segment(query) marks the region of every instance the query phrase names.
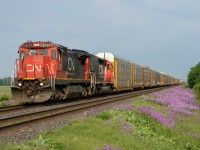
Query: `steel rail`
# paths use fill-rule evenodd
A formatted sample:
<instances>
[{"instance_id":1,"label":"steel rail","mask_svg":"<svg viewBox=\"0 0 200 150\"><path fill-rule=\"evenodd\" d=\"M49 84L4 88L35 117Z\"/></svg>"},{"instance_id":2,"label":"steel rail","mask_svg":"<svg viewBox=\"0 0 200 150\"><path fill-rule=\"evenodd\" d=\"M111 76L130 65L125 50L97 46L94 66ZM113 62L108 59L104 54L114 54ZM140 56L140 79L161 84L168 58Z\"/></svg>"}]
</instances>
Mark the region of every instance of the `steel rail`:
<instances>
[{"instance_id":1,"label":"steel rail","mask_svg":"<svg viewBox=\"0 0 200 150\"><path fill-rule=\"evenodd\" d=\"M7 111L19 109L27 107L28 106L18 105L14 105L14 106L0 107L0 114L2 112L6 112Z\"/></svg>"}]
</instances>

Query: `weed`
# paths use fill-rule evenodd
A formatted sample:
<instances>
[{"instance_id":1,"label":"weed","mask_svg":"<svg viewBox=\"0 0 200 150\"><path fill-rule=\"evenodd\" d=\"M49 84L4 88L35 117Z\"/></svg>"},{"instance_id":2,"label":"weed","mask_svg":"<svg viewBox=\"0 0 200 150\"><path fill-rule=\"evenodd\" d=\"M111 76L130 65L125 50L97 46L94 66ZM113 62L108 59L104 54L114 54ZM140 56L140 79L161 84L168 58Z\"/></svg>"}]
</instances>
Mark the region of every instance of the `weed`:
<instances>
[{"instance_id":1,"label":"weed","mask_svg":"<svg viewBox=\"0 0 200 150\"><path fill-rule=\"evenodd\" d=\"M10 100L9 99L11 98L7 95L3 95L1 96L0 97L0 101Z\"/></svg>"},{"instance_id":2,"label":"weed","mask_svg":"<svg viewBox=\"0 0 200 150\"><path fill-rule=\"evenodd\" d=\"M43 139L42 135L38 135L40 136L34 140L30 141L25 144L26 143L19 145L15 146L14 149L21 150L34 149L32 148L37 149L44 149L53 150L55 149L64 150L66 149L65 145L52 139L44 138Z\"/></svg>"},{"instance_id":3,"label":"weed","mask_svg":"<svg viewBox=\"0 0 200 150\"><path fill-rule=\"evenodd\" d=\"M103 112L99 114L98 113L97 118L100 118L104 120L104 119L107 120L111 118L112 117L109 113L105 112Z\"/></svg>"}]
</instances>

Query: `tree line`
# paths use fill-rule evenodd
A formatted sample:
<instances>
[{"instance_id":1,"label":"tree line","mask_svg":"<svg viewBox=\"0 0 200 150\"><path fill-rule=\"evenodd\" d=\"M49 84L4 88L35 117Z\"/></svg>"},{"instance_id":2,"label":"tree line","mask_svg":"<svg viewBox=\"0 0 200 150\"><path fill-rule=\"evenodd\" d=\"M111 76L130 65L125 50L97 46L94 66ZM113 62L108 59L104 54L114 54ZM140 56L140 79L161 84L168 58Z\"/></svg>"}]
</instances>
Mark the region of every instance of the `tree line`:
<instances>
[{"instance_id":1,"label":"tree line","mask_svg":"<svg viewBox=\"0 0 200 150\"><path fill-rule=\"evenodd\" d=\"M0 78L0 86L6 86L11 85L11 77L7 77L3 78Z\"/></svg>"}]
</instances>

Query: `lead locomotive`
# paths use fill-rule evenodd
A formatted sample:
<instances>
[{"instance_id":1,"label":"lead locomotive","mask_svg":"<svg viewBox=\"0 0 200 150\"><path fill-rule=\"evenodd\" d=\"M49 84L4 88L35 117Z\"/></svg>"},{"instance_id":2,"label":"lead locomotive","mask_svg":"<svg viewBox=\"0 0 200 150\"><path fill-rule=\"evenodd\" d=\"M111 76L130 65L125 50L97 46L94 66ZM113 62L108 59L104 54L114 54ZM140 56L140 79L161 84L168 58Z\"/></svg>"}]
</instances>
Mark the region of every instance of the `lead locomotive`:
<instances>
[{"instance_id":1,"label":"lead locomotive","mask_svg":"<svg viewBox=\"0 0 200 150\"><path fill-rule=\"evenodd\" d=\"M12 80L11 91L15 101L22 103L27 103L31 102L35 103L42 102L46 101L50 99L64 99L76 97L81 97L104 93L110 93L113 89L113 70L112 65L108 60L102 59L87 52L82 50L72 49L50 42L34 42L28 41L20 46L18 52L20 57L16 60L14 72Z\"/></svg>"}]
</instances>

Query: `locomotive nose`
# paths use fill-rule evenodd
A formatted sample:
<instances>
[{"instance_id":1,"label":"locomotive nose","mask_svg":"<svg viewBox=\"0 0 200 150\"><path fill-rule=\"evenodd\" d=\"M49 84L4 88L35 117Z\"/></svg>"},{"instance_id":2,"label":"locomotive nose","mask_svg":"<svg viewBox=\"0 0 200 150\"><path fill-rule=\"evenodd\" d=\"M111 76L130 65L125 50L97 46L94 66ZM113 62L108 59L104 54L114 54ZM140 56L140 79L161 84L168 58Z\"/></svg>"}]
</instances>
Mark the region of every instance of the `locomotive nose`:
<instances>
[{"instance_id":1,"label":"locomotive nose","mask_svg":"<svg viewBox=\"0 0 200 150\"><path fill-rule=\"evenodd\" d=\"M25 74L24 73L24 78L47 78L49 77L51 72L50 63L50 58L49 56L37 55L28 55L24 57L24 62L23 66Z\"/></svg>"}]
</instances>

